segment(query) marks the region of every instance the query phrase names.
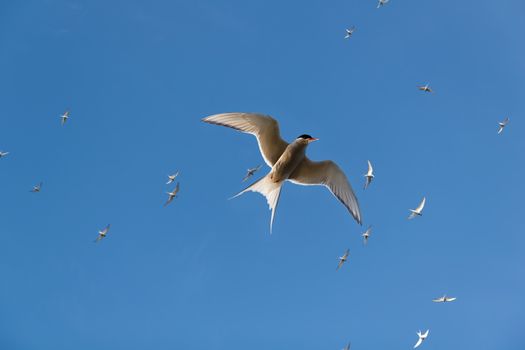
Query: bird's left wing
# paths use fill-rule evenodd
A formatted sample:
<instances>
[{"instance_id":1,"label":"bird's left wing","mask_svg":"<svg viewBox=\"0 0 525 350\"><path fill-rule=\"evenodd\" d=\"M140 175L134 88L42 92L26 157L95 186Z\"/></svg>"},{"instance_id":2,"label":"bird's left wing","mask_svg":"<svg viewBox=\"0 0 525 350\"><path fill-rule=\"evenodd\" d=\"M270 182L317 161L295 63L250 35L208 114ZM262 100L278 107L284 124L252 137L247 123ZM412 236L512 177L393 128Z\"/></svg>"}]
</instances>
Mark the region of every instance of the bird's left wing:
<instances>
[{"instance_id":1,"label":"bird's left wing","mask_svg":"<svg viewBox=\"0 0 525 350\"><path fill-rule=\"evenodd\" d=\"M358 200L346 176L336 163L330 160L317 162L314 162L305 157L305 158L291 174L289 180L294 183L301 185L324 185L333 193L348 210L357 222L360 224L362 223Z\"/></svg>"}]
</instances>

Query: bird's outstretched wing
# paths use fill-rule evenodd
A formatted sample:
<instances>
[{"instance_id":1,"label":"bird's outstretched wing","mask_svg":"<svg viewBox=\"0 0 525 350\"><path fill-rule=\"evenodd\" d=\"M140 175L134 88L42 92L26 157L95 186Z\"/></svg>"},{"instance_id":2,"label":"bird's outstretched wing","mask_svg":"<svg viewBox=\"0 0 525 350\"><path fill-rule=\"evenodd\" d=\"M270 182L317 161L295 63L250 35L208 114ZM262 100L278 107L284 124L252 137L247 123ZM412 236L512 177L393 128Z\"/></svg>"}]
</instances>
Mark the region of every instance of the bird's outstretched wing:
<instances>
[{"instance_id":1,"label":"bird's outstretched wing","mask_svg":"<svg viewBox=\"0 0 525 350\"><path fill-rule=\"evenodd\" d=\"M336 163L330 160L315 162L305 158L292 173L289 179L293 183L301 185L324 185L333 193L348 210L357 222L360 224L362 223L358 201L350 184L346 176Z\"/></svg>"},{"instance_id":2,"label":"bird's outstretched wing","mask_svg":"<svg viewBox=\"0 0 525 350\"><path fill-rule=\"evenodd\" d=\"M426 197L424 197L417 208L416 209L417 212L421 212L423 209L425 205L426 201Z\"/></svg>"},{"instance_id":3,"label":"bird's outstretched wing","mask_svg":"<svg viewBox=\"0 0 525 350\"><path fill-rule=\"evenodd\" d=\"M422 342L423 341L421 337L420 337L414 347L414 349L420 346Z\"/></svg>"},{"instance_id":4,"label":"bird's outstretched wing","mask_svg":"<svg viewBox=\"0 0 525 350\"><path fill-rule=\"evenodd\" d=\"M229 127L247 133L254 135L257 139L260 151L266 163L271 167L275 164L286 148L288 144L281 137L278 122L270 116L260 114L246 113L225 113L209 116L203 119L204 122Z\"/></svg>"}]
</instances>

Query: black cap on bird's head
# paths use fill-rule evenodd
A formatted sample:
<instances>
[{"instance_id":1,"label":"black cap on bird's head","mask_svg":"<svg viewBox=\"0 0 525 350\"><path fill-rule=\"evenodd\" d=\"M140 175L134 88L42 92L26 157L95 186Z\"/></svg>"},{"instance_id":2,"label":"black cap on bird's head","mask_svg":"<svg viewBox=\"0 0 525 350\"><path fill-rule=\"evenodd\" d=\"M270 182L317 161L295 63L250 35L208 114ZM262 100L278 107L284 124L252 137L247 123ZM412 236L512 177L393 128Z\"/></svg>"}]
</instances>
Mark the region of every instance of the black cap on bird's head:
<instances>
[{"instance_id":1,"label":"black cap on bird's head","mask_svg":"<svg viewBox=\"0 0 525 350\"><path fill-rule=\"evenodd\" d=\"M309 141L307 142L312 142L318 140L318 139L311 136L307 134L303 134L299 136L298 135L297 139L303 139Z\"/></svg>"}]
</instances>

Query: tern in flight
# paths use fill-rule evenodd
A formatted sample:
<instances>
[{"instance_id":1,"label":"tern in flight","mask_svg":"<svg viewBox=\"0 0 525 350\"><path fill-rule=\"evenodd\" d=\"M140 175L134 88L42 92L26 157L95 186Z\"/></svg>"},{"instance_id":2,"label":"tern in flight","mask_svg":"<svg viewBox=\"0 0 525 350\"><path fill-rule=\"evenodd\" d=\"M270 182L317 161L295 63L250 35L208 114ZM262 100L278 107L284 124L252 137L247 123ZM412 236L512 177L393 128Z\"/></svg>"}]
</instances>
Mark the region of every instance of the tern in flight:
<instances>
[{"instance_id":1,"label":"tern in flight","mask_svg":"<svg viewBox=\"0 0 525 350\"><path fill-rule=\"evenodd\" d=\"M67 110L60 116L61 120L61 125L64 125L69 118L70 112L71 111Z\"/></svg>"},{"instance_id":2,"label":"tern in flight","mask_svg":"<svg viewBox=\"0 0 525 350\"><path fill-rule=\"evenodd\" d=\"M422 86L418 86L418 89L422 91L432 93L433 91L430 87L428 83L427 84Z\"/></svg>"},{"instance_id":3,"label":"tern in flight","mask_svg":"<svg viewBox=\"0 0 525 350\"><path fill-rule=\"evenodd\" d=\"M415 348L419 347L428 336L429 332L429 330L428 329L425 333L421 333L421 331L418 331L417 334L419 338L417 342L414 347Z\"/></svg>"},{"instance_id":4,"label":"tern in flight","mask_svg":"<svg viewBox=\"0 0 525 350\"><path fill-rule=\"evenodd\" d=\"M41 188L43 184L43 182L40 182L40 183L32 187L34 188L29 192L38 193L36 192L41 192Z\"/></svg>"},{"instance_id":5,"label":"tern in flight","mask_svg":"<svg viewBox=\"0 0 525 350\"><path fill-rule=\"evenodd\" d=\"M371 234L372 230L372 226L369 226L367 230L362 234L363 240L363 244L366 245Z\"/></svg>"},{"instance_id":6,"label":"tern in flight","mask_svg":"<svg viewBox=\"0 0 525 350\"><path fill-rule=\"evenodd\" d=\"M344 255L338 258L339 260L338 267L337 265L336 271L339 270L348 259L349 255L349 249L346 249Z\"/></svg>"},{"instance_id":7,"label":"tern in flight","mask_svg":"<svg viewBox=\"0 0 525 350\"><path fill-rule=\"evenodd\" d=\"M391 0L379 0L377 7L378 8L382 7L383 6Z\"/></svg>"},{"instance_id":8,"label":"tern in flight","mask_svg":"<svg viewBox=\"0 0 525 350\"><path fill-rule=\"evenodd\" d=\"M179 191L180 186L180 182L179 184L178 182L175 188L172 192L166 192L168 195L168 199L164 205L165 206L167 206L177 195Z\"/></svg>"},{"instance_id":9,"label":"tern in flight","mask_svg":"<svg viewBox=\"0 0 525 350\"><path fill-rule=\"evenodd\" d=\"M351 37L355 31L356 30L355 26L350 27L352 28L347 28L346 31L345 39L347 39Z\"/></svg>"},{"instance_id":10,"label":"tern in flight","mask_svg":"<svg viewBox=\"0 0 525 350\"><path fill-rule=\"evenodd\" d=\"M351 344L351 342L350 342L342 349L345 350L350 350Z\"/></svg>"},{"instance_id":11,"label":"tern in flight","mask_svg":"<svg viewBox=\"0 0 525 350\"><path fill-rule=\"evenodd\" d=\"M104 229L99 231L98 234L98 236L94 242L96 243L105 238L110 228L110 224L108 224Z\"/></svg>"},{"instance_id":12,"label":"tern in flight","mask_svg":"<svg viewBox=\"0 0 525 350\"><path fill-rule=\"evenodd\" d=\"M374 177L372 163L368 160L368 169L367 174L363 175L366 179L364 187L364 189L367 189Z\"/></svg>"},{"instance_id":13,"label":"tern in flight","mask_svg":"<svg viewBox=\"0 0 525 350\"><path fill-rule=\"evenodd\" d=\"M507 116L504 121L498 123L499 127L498 134L501 134L503 130L509 122L509 118Z\"/></svg>"},{"instance_id":14,"label":"tern in flight","mask_svg":"<svg viewBox=\"0 0 525 350\"><path fill-rule=\"evenodd\" d=\"M253 168L247 169L247 172L245 176L242 181L243 182L244 182L254 175L262 166L263 165L258 165L257 167Z\"/></svg>"},{"instance_id":15,"label":"tern in flight","mask_svg":"<svg viewBox=\"0 0 525 350\"><path fill-rule=\"evenodd\" d=\"M433 302L440 303L451 302L456 300L458 298L454 297L448 297L445 295L439 298L433 299Z\"/></svg>"},{"instance_id":16,"label":"tern in flight","mask_svg":"<svg viewBox=\"0 0 525 350\"><path fill-rule=\"evenodd\" d=\"M0 151L0 158L1 158L9 154L9 152Z\"/></svg>"},{"instance_id":17,"label":"tern in flight","mask_svg":"<svg viewBox=\"0 0 525 350\"><path fill-rule=\"evenodd\" d=\"M419 205L416 209L409 209L409 210L411 213L408 218L408 219L412 219L417 216L422 216L422 211L425 205L426 199L424 196L423 198Z\"/></svg>"},{"instance_id":18,"label":"tern in flight","mask_svg":"<svg viewBox=\"0 0 525 350\"><path fill-rule=\"evenodd\" d=\"M225 113L210 116L203 119L204 122L228 127L254 135L257 139L260 151L264 160L272 168L269 173L233 197L236 197L248 191L258 192L265 196L271 212L270 227L271 233L276 209L278 203L282 186L287 180L300 185L325 185L331 192L348 210L357 222L361 225L361 216L358 201L346 176L336 163L330 160L315 162L306 157L306 149L308 145L318 139L306 134L302 134L289 144L281 138L278 122L270 116L248 113Z\"/></svg>"},{"instance_id":19,"label":"tern in flight","mask_svg":"<svg viewBox=\"0 0 525 350\"><path fill-rule=\"evenodd\" d=\"M166 184L168 185L174 182L174 181L177 177L179 175L179 171L177 171L177 172L171 175L168 175L168 182Z\"/></svg>"}]
</instances>

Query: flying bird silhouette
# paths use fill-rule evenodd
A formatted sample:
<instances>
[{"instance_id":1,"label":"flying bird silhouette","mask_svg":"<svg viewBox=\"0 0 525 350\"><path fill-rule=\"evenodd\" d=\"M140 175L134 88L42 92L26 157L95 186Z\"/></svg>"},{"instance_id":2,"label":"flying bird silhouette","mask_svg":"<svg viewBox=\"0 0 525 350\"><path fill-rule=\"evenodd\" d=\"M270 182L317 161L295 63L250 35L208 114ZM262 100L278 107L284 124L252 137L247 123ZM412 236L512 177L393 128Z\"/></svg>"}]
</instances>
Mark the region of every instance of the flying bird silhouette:
<instances>
[{"instance_id":1,"label":"flying bird silhouette","mask_svg":"<svg viewBox=\"0 0 525 350\"><path fill-rule=\"evenodd\" d=\"M447 297L445 294L444 296L434 299L433 298L433 302L440 303L451 302L456 300L458 298L454 297Z\"/></svg>"},{"instance_id":2,"label":"flying bird silhouette","mask_svg":"<svg viewBox=\"0 0 525 350\"><path fill-rule=\"evenodd\" d=\"M417 216L422 216L422 211L425 205L426 199L425 197L424 197L417 208L413 210L414 209L409 209L409 210L411 213L408 218L408 219L412 219Z\"/></svg>"},{"instance_id":3,"label":"flying bird silhouette","mask_svg":"<svg viewBox=\"0 0 525 350\"><path fill-rule=\"evenodd\" d=\"M63 126L69 118L70 112L71 111L67 110L60 116L61 120L61 125Z\"/></svg>"},{"instance_id":4,"label":"flying bird silhouette","mask_svg":"<svg viewBox=\"0 0 525 350\"><path fill-rule=\"evenodd\" d=\"M373 169L371 162L368 159L368 170L366 174L363 176L366 178L365 182L364 189L367 189L370 184L374 178Z\"/></svg>"},{"instance_id":5,"label":"flying bird silhouette","mask_svg":"<svg viewBox=\"0 0 525 350\"><path fill-rule=\"evenodd\" d=\"M382 7L383 6L391 0L379 0L377 7L378 8Z\"/></svg>"},{"instance_id":6,"label":"flying bird silhouette","mask_svg":"<svg viewBox=\"0 0 525 350\"><path fill-rule=\"evenodd\" d=\"M257 167L253 168L247 169L247 172L245 176L242 181L243 182L244 182L254 175L262 166L263 165L258 165Z\"/></svg>"},{"instance_id":7,"label":"flying bird silhouette","mask_svg":"<svg viewBox=\"0 0 525 350\"><path fill-rule=\"evenodd\" d=\"M0 158L7 156L10 152L8 152L0 151Z\"/></svg>"},{"instance_id":8,"label":"flying bird silhouette","mask_svg":"<svg viewBox=\"0 0 525 350\"><path fill-rule=\"evenodd\" d=\"M104 229L99 231L96 240L93 242L97 243L104 238L105 238L110 228L110 224L108 224Z\"/></svg>"},{"instance_id":9,"label":"flying bird silhouette","mask_svg":"<svg viewBox=\"0 0 525 350\"><path fill-rule=\"evenodd\" d=\"M36 193L41 191L41 190L43 183L44 182L40 182L40 183L32 187L34 188L29 192L31 192Z\"/></svg>"},{"instance_id":10,"label":"flying bird silhouette","mask_svg":"<svg viewBox=\"0 0 525 350\"><path fill-rule=\"evenodd\" d=\"M363 240L363 244L366 245L371 234L372 230L372 226L369 226L367 230L362 234Z\"/></svg>"},{"instance_id":11,"label":"flying bird silhouette","mask_svg":"<svg viewBox=\"0 0 525 350\"><path fill-rule=\"evenodd\" d=\"M417 342L414 347L414 349L420 346L423 342L428 337L429 331L428 329L425 333L421 333L421 331L418 331L417 334L419 338Z\"/></svg>"},{"instance_id":12,"label":"flying bird silhouette","mask_svg":"<svg viewBox=\"0 0 525 350\"><path fill-rule=\"evenodd\" d=\"M164 206L166 206L170 203L172 202L172 201L177 195L179 191L180 187L178 182L175 188L172 192L166 192L168 195L168 199L165 203Z\"/></svg>"},{"instance_id":13,"label":"flying bird silhouette","mask_svg":"<svg viewBox=\"0 0 525 350\"><path fill-rule=\"evenodd\" d=\"M346 249L344 255L338 258L339 260L338 267L337 265L336 271L339 270L348 259L349 255L349 249Z\"/></svg>"},{"instance_id":14,"label":"flying bird silhouette","mask_svg":"<svg viewBox=\"0 0 525 350\"><path fill-rule=\"evenodd\" d=\"M350 27L352 28L347 28L346 30L346 34L344 38L347 39L351 37L355 31L356 30L355 26Z\"/></svg>"},{"instance_id":15,"label":"flying bird silhouette","mask_svg":"<svg viewBox=\"0 0 525 350\"><path fill-rule=\"evenodd\" d=\"M503 130L509 122L509 118L507 116L504 121L498 123L499 127L498 132L498 134L501 134Z\"/></svg>"},{"instance_id":16,"label":"flying bird silhouette","mask_svg":"<svg viewBox=\"0 0 525 350\"><path fill-rule=\"evenodd\" d=\"M171 175L168 175L168 182L166 184L168 185L174 182L174 181L177 177L179 175L179 171L177 171L177 172Z\"/></svg>"},{"instance_id":17,"label":"flying bird silhouette","mask_svg":"<svg viewBox=\"0 0 525 350\"><path fill-rule=\"evenodd\" d=\"M422 91L432 93L433 91L430 87L428 83L426 85L418 86L418 89Z\"/></svg>"},{"instance_id":18,"label":"flying bird silhouette","mask_svg":"<svg viewBox=\"0 0 525 350\"><path fill-rule=\"evenodd\" d=\"M361 216L358 201L346 176L336 163L330 160L315 162L305 156L307 145L318 139L306 134L302 134L289 144L281 139L278 122L270 116L248 113L225 113L209 116L202 120L207 123L225 126L254 135L257 139L261 154L266 163L271 167L271 171L265 176L234 196L234 198L248 191L257 192L265 196L271 212L270 227L271 233L276 209L278 203L282 186L287 180L300 185L324 185L332 192L348 210L357 222L361 225Z\"/></svg>"}]
</instances>

